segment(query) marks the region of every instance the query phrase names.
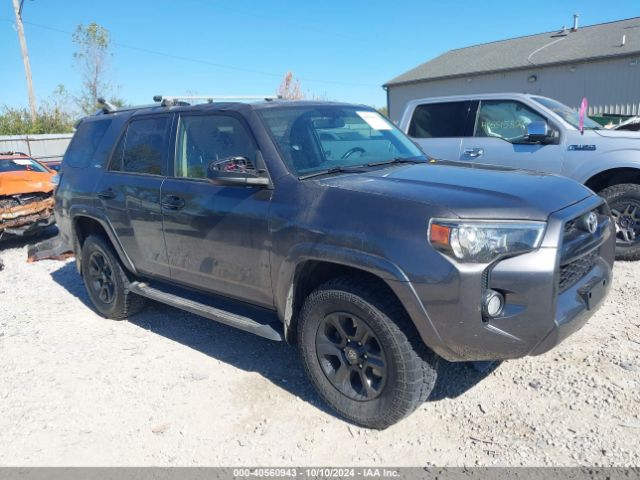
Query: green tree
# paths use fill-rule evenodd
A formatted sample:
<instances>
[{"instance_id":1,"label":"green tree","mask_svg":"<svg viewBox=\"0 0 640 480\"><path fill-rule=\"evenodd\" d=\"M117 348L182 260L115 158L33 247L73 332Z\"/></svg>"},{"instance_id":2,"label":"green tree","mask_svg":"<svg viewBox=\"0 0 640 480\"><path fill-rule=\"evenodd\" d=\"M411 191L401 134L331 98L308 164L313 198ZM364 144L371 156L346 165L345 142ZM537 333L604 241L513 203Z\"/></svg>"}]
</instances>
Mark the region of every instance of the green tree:
<instances>
[{"instance_id":1,"label":"green tree","mask_svg":"<svg viewBox=\"0 0 640 480\"><path fill-rule=\"evenodd\" d=\"M35 123L32 119L29 109L25 108L14 108L5 106L0 109L0 135L13 135L36 134L59 133L68 133L73 132L73 127L74 123L73 118L64 112L56 109L51 109L47 106L41 104L37 111Z\"/></svg>"},{"instance_id":2,"label":"green tree","mask_svg":"<svg viewBox=\"0 0 640 480\"><path fill-rule=\"evenodd\" d=\"M17 135L32 134L65 133L73 132L73 126L78 114L71 109L72 101L71 97L63 85L59 85L47 100L41 102L37 109L35 120L31 117L31 112L26 108L20 108L5 106L0 107L0 135Z\"/></svg>"},{"instance_id":3,"label":"green tree","mask_svg":"<svg viewBox=\"0 0 640 480\"><path fill-rule=\"evenodd\" d=\"M93 22L85 26L79 23L73 35L73 41L76 45L76 50L74 54L74 58L82 76L82 90L76 100L81 112L87 115L93 113L98 109L97 100L101 97L108 98L113 96L113 86L108 76L111 56L111 39L108 30L97 23ZM117 103L119 99L113 99Z\"/></svg>"}]
</instances>

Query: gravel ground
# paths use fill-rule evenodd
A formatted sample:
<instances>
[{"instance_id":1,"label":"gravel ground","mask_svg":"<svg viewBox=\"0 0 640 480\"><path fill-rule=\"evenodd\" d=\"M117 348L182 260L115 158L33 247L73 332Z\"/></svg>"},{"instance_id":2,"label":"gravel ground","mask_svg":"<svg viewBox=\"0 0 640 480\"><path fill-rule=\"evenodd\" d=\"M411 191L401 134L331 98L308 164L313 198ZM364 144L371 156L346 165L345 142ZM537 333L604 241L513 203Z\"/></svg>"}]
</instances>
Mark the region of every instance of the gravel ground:
<instances>
[{"instance_id":1,"label":"gravel ground","mask_svg":"<svg viewBox=\"0 0 640 480\"><path fill-rule=\"evenodd\" d=\"M293 348L247 334L163 305L153 304L129 321L112 322L95 315L72 261L44 261L28 265L26 242L3 244L0 254L6 265L0 276L0 465L354 465L425 465L640 466L640 263L617 263L612 294L588 325L556 349L540 357L506 362L482 374L463 364L443 364L443 374L448 381L438 385L433 397L409 418L382 432L370 431L347 424L328 411L307 383Z\"/></svg>"}]
</instances>

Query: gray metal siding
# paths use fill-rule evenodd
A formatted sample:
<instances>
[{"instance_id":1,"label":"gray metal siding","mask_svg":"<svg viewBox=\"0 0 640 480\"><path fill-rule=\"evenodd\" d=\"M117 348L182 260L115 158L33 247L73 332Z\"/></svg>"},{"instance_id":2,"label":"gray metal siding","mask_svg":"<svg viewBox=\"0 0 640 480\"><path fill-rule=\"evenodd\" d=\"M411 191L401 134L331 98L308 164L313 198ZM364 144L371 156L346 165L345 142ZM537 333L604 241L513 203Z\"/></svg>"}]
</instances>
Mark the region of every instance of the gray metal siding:
<instances>
[{"instance_id":1,"label":"gray metal siding","mask_svg":"<svg viewBox=\"0 0 640 480\"><path fill-rule=\"evenodd\" d=\"M513 92L539 94L556 99L570 106L577 108L584 96L589 100L589 115L606 113L628 115L640 115L640 57L620 57L610 60L517 70L508 72L435 80L388 87L389 115L393 121L398 122L408 101L426 97L486 93ZM537 75L537 81L530 83L527 79L532 75Z\"/></svg>"},{"instance_id":2,"label":"gray metal siding","mask_svg":"<svg viewBox=\"0 0 640 480\"><path fill-rule=\"evenodd\" d=\"M26 153L34 158L44 162L57 160L61 160L71 140L73 134L41 134L37 135L0 136L0 152L15 151Z\"/></svg>"}]
</instances>

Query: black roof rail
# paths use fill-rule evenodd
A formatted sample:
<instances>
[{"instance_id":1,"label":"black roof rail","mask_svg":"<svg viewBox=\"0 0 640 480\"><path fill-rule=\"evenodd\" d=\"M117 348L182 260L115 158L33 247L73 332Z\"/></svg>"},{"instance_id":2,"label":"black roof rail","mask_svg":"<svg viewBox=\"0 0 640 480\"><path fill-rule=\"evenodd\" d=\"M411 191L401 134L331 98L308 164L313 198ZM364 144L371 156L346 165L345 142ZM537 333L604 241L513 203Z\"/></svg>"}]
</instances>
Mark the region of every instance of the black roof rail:
<instances>
[{"instance_id":1,"label":"black roof rail","mask_svg":"<svg viewBox=\"0 0 640 480\"><path fill-rule=\"evenodd\" d=\"M236 101L240 102L251 101L271 101L283 98L278 95L252 95L218 96L214 95L208 96L170 96L156 95L152 98L154 102L159 102L161 106L187 106L191 105L190 101L195 100L201 102L193 102L197 103L232 102Z\"/></svg>"},{"instance_id":2,"label":"black roof rail","mask_svg":"<svg viewBox=\"0 0 640 480\"><path fill-rule=\"evenodd\" d=\"M134 105L122 107L117 107L113 110L109 110L104 108L101 108L92 115L101 115L119 112L123 112L148 108L156 108L159 106L155 104L146 104L144 105ZM77 123L79 124L82 120L81 118ZM76 127L77 129L77 124Z\"/></svg>"},{"instance_id":3,"label":"black roof rail","mask_svg":"<svg viewBox=\"0 0 640 480\"><path fill-rule=\"evenodd\" d=\"M154 104L136 105L122 107L118 107L107 101L103 98L98 98L97 103L102 106L94 115L103 115L112 113L143 109L163 107L186 106L192 105L189 100L200 100L203 102L195 102L192 104L203 103L210 104L216 102L238 102L261 101L272 101L282 99L282 96L278 95L232 96L169 96L155 95L153 98ZM75 128L81 123L82 119L76 123Z\"/></svg>"}]
</instances>

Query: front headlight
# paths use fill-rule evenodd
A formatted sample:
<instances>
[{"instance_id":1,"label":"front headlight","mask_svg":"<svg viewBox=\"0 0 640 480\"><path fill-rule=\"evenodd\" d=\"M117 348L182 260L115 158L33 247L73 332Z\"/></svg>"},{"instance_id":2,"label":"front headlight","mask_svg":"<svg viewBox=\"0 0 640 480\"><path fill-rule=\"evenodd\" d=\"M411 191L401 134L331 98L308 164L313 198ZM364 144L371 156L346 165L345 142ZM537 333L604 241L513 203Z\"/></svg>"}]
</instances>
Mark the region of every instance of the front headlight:
<instances>
[{"instance_id":1,"label":"front headlight","mask_svg":"<svg viewBox=\"0 0 640 480\"><path fill-rule=\"evenodd\" d=\"M544 222L488 222L434 219L429 224L429 240L432 246L443 253L461 262L488 263L500 257L517 255L534 250L540 246L546 225Z\"/></svg>"}]
</instances>

